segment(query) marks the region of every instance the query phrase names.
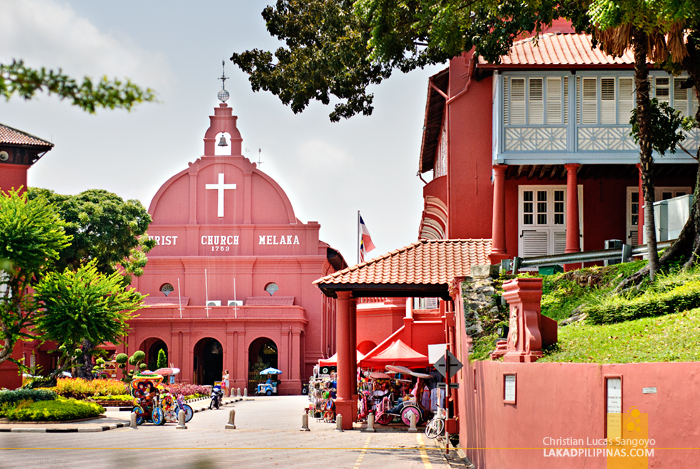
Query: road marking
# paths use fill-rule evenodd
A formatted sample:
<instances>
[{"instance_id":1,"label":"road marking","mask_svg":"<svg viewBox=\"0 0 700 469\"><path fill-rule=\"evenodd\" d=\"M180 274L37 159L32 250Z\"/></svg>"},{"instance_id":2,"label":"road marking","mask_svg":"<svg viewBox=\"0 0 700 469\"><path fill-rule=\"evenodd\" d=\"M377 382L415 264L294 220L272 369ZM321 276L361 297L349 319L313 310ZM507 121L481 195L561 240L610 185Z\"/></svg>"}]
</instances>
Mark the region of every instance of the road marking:
<instances>
[{"instance_id":1,"label":"road marking","mask_svg":"<svg viewBox=\"0 0 700 469\"><path fill-rule=\"evenodd\" d=\"M361 451L361 452L355 464L353 469L358 469L362 462L363 458L367 451L367 449L370 443L371 437L372 436L368 436L365 444Z\"/></svg>"},{"instance_id":2,"label":"road marking","mask_svg":"<svg viewBox=\"0 0 700 469\"><path fill-rule=\"evenodd\" d=\"M426 469L432 469L432 465L429 460L427 452L425 447L423 441L421 434L416 435L419 446L420 456L421 454L421 459Z\"/></svg>"}]
</instances>

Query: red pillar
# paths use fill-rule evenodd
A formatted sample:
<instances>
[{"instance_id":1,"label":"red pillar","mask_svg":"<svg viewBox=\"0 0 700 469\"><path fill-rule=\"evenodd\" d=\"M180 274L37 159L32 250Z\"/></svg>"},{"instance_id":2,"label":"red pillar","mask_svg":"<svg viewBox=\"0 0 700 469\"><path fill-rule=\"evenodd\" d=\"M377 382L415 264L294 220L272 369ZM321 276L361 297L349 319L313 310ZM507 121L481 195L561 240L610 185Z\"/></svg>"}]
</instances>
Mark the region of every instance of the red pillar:
<instances>
[{"instance_id":1,"label":"red pillar","mask_svg":"<svg viewBox=\"0 0 700 469\"><path fill-rule=\"evenodd\" d=\"M352 326L350 306L351 298L350 300L351 292L339 291L337 295L336 326L337 358L337 388L336 413L343 415L343 429L351 429L356 411L352 395L353 391L351 375L352 371L352 359L356 359L356 351L353 355L351 346L352 336L351 330Z\"/></svg>"},{"instance_id":2,"label":"red pillar","mask_svg":"<svg viewBox=\"0 0 700 469\"><path fill-rule=\"evenodd\" d=\"M493 202L492 231L492 248L490 256L491 263L495 264L508 257L506 249L505 203L505 174L507 167L506 165L494 165Z\"/></svg>"},{"instance_id":3,"label":"red pillar","mask_svg":"<svg viewBox=\"0 0 700 469\"><path fill-rule=\"evenodd\" d=\"M577 175L579 164L574 163L564 165L567 171L567 199L566 216L567 220L566 237L566 244L565 253L575 253L581 251L580 244L579 209Z\"/></svg>"},{"instance_id":4,"label":"red pillar","mask_svg":"<svg viewBox=\"0 0 700 469\"><path fill-rule=\"evenodd\" d=\"M639 245L644 245L644 210L643 208L645 203L641 169L641 164L637 163L638 175L638 188L639 198L638 215L639 213L638 222L638 238L637 240Z\"/></svg>"},{"instance_id":5,"label":"red pillar","mask_svg":"<svg viewBox=\"0 0 700 469\"><path fill-rule=\"evenodd\" d=\"M357 386L357 350L356 327L356 320L357 312L356 314L357 300L354 298L349 298L350 322L351 370L350 374L351 378L351 386L353 402L353 409L357 409L357 405L359 398ZM357 421L357 412L353 412L353 422Z\"/></svg>"}]
</instances>

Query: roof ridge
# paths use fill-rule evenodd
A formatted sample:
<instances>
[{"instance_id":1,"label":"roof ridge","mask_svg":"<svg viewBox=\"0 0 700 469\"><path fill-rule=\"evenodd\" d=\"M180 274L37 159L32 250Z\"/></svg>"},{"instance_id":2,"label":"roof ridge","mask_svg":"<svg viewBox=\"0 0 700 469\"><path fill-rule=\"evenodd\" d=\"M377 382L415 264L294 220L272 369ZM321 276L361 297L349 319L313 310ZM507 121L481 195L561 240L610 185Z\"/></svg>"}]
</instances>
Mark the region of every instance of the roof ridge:
<instances>
[{"instance_id":1,"label":"roof ridge","mask_svg":"<svg viewBox=\"0 0 700 469\"><path fill-rule=\"evenodd\" d=\"M5 124L0 123L0 127L3 127L31 138L45 143L53 147L54 145L53 143L48 141L29 133L12 127Z\"/></svg>"}]
</instances>

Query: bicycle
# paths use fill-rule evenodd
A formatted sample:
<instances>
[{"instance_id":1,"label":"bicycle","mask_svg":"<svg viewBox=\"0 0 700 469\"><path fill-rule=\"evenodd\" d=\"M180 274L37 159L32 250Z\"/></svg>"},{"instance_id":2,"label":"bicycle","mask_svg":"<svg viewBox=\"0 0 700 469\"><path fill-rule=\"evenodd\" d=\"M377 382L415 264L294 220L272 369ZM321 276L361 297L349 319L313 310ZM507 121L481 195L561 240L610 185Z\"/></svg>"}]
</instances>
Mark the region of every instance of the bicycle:
<instances>
[{"instance_id":1,"label":"bicycle","mask_svg":"<svg viewBox=\"0 0 700 469\"><path fill-rule=\"evenodd\" d=\"M438 408L434 416L431 420L426 426L425 433L428 438L433 439L444 434L446 415L446 409Z\"/></svg>"}]
</instances>

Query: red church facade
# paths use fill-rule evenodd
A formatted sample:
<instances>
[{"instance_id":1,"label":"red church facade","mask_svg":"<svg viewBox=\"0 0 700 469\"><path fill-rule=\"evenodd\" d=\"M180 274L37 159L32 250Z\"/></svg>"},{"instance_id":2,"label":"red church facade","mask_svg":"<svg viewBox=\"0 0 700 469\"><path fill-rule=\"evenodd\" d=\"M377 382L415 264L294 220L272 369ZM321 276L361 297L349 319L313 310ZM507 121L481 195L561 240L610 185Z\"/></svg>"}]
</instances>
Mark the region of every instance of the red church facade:
<instances>
[{"instance_id":1,"label":"red church facade","mask_svg":"<svg viewBox=\"0 0 700 469\"><path fill-rule=\"evenodd\" d=\"M515 256L524 257L602 249L607 238L634 245L643 243L643 199L638 168L638 147L630 136L629 113L634 106L633 59L631 52L614 59L591 47L591 38L573 33L567 24L557 24L540 38L537 46L529 39L518 41L498 65L489 64L469 52L450 60L449 67L430 78L418 173L433 175L424 187L424 210L419 230L420 239L489 238L493 239L492 262ZM697 162L680 151L655 157L656 201L691 193ZM668 102L685 115L694 115L699 102L693 91L682 86L688 77L674 77L660 70L650 70L653 97ZM689 133L685 145L693 153L700 140L697 131Z\"/></svg>"},{"instance_id":2,"label":"red church facade","mask_svg":"<svg viewBox=\"0 0 700 469\"><path fill-rule=\"evenodd\" d=\"M165 349L170 363L183 370L179 378L183 382L210 384L221 379L222 371L229 370L231 388L253 388L263 366L282 369L280 394L298 394L318 360L335 353L335 300L325 298L311 282L346 265L341 255L319 239L320 225L316 222L304 223L297 219L289 200L280 186L241 154L241 137L231 108L221 102L204 137L204 155L168 180L155 195L149 208L153 220L148 232L159 244L148 253L148 263L142 276L134 279L132 286L148 296L145 307L132 322L126 344L118 348L130 354L137 350L145 351L147 363L155 362L159 349Z\"/></svg>"}]
</instances>

